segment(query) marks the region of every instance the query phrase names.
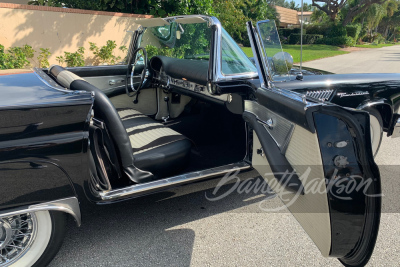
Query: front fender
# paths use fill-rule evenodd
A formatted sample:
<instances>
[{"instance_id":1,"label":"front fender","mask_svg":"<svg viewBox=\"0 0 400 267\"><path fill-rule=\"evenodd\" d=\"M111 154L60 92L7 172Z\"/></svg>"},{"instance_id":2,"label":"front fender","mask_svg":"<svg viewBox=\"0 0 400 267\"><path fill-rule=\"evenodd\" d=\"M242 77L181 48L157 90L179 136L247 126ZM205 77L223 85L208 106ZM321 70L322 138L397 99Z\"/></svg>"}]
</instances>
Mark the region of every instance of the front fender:
<instances>
[{"instance_id":1,"label":"front fender","mask_svg":"<svg viewBox=\"0 0 400 267\"><path fill-rule=\"evenodd\" d=\"M386 132L392 132L393 124L393 117L394 111L392 103L388 100L383 98L378 98L380 99L372 99L364 101L361 104L360 102L359 106L355 109L364 110L367 108L375 108L380 114L382 118L383 122L383 127Z\"/></svg>"}]
</instances>

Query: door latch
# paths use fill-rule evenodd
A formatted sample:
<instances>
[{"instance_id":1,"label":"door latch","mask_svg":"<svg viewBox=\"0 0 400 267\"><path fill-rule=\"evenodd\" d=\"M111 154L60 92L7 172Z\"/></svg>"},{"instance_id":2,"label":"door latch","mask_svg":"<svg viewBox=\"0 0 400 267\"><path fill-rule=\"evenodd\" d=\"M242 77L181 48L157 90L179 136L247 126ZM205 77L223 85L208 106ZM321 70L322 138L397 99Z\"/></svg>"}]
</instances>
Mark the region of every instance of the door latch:
<instances>
[{"instance_id":1,"label":"door latch","mask_svg":"<svg viewBox=\"0 0 400 267\"><path fill-rule=\"evenodd\" d=\"M118 83L122 83L126 80L121 79L123 80L117 80L119 81L113 80L109 80L109 85L112 85L110 86L117 84Z\"/></svg>"}]
</instances>

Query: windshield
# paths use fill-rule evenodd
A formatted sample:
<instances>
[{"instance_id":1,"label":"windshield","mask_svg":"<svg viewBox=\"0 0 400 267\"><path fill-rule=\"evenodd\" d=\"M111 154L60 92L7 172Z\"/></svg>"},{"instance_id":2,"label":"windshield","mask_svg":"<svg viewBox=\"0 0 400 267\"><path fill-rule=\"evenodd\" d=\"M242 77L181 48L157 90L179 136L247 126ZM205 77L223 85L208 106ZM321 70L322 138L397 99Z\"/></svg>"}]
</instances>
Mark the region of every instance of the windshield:
<instances>
[{"instance_id":1,"label":"windshield","mask_svg":"<svg viewBox=\"0 0 400 267\"><path fill-rule=\"evenodd\" d=\"M209 59L210 50L211 30L208 26L208 22L204 20L204 23L199 23L185 24L173 22L169 25L146 28L145 32L143 33L138 47L144 47L147 52L149 60L154 56L165 56L182 59L207 60Z\"/></svg>"},{"instance_id":2,"label":"windshield","mask_svg":"<svg viewBox=\"0 0 400 267\"><path fill-rule=\"evenodd\" d=\"M222 29L222 39L221 43L222 55L222 72L224 75L228 75L244 73L251 72L257 72L257 70L253 63L250 60L243 51L236 43L231 36L227 33L225 29Z\"/></svg>"},{"instance_id":3,"label":"windshield","mask_svg":"<svg viewBox=\"0 0 400 267\"><path fill-rule=\"evenodd\" d=\"M138 47L145 47L149 59L155 56L165 56L173 58L184 59L208 61L210 56L212 30L211 29L208 20L199 17L197 18L188 18L173 20L162 21L159 23L168 24L163 26L151 26L146 28L139 40ZM223 75L228 75L248 73L256 73L257 69L252 62L227 32L222 27L221 42L221 71ZM160 21L155 21L157 24Z\"/></svg>"},{"instance_id":4,"label":"windshield","mask_svg":"<svg viewBox=\"0 0 400 267\"><path fill-rule=\"evenodd\" d=\"M293 64L291 56L283 52L276 25L274 20L267 20L257 23L257 28L259 35L264 55L268 68L269 75L272 80L282 80L282 78L288 78L289 74L288 64L291 69L291 64Z\"/></svg>"}]
</instances>

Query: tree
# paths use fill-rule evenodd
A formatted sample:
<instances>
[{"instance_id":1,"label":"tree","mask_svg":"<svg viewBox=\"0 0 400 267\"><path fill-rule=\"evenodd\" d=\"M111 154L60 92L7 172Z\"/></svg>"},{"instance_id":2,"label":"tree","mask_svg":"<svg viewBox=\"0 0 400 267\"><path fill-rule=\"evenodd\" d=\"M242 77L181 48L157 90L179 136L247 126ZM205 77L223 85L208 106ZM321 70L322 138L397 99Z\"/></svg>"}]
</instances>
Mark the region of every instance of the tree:
<instances>
[{"instance_id":1,"label":"tree","mask_svg":"<svg viewBox=\"0 0 400 267\"><path fill-rule=\"evenodd\" d=\"M345 5L347 1L348 0L312 0L312 6L314 6L324 12L328 15L331 21L335 21L336 18L339 12ZM370 0L366 0L364 1L368 1Z\"/></svg>"},{"instance_id":2,"label":"tree","mask_svg":"<svg viewBox=\"0 0 400 267\"><path fill-rule=\"evenodd\" d=\"M352 3L347 11L347 13L342 22L343 27L344 26L352 22L353 20L356 16L365 12L374 4L378 4L379 5L383 4L386 0L357 0Z\"/></svg>"},{"instance_id":3,"label":"tree","mask_svg":"<svg viewBox=\"0 0 400 267\"><path fill-rule=\"evenodd\" d=\"M266 3L269 5L274 6L278 6L287 8L291 8L289 6L289 2L288 2L285 0L266 0Z\"/></svg>"},{"instance_id":4,"label":"tree","mask_svg":"<svg viewBox=\"0 0 400 267\"><path fill-rule=\"evenodd\" d=\"M233 0L229 1L223 0L214 0L214 8L216 15L221 22L225 30L233 37L235 41L244 45L245 47L250 45L248 38L246 26L246 22L250 20L254 22L261 20L268 19L277 19L276 9L266 4L265 0Z\"/></svg>"},{"instance_id":5,"label":"tree","mask_svg":"<svg viewBox=\"0 0 400 267\"><path fill-rule=\"evenodd\" d=\"M172 16L177 14L181 15L190 14L198 14L213 15L213 0L135 0L35 0L34 2L44 2L48 1L48 5L57 6L61 5L68 8L75 8L80 9L95 10L126 13L147 14L153 15L156 17L161 17Z\"/></svg>"},{"instance_id":6,"label":"tree","mask_svg":"<svg viewBox=\"0 0 400 267\"><path fill-rule=\"evenodd\" d=\"M296 3L294 0L292 0L289 2L289 6L288 8L295 10L301 9L302 8L298 5Z\"/></svg>"},{"instance_id":7,"label":"tree","mask_svg":"<svg viewBox=\"0 0 400 267\"><path fill-rule=\"evenodd\" d=\"M389 37L389 33L394 34L395 34L395 30L398 25L400 25L400 13L398 10L399 6L399 2L395 0L390 0L392 1L389 1L386 8L387 12L387 14L381 21L378 27L378 31L380 31L385 38Z\"/></svg>"},{"instance_id":8,"label":"tree","mask_svg":"<svg viewBox=\"0 0 400 267\"><path fill-rule=\"evenodd\" d=\"M28 5L32 5L43 6L47 5L50 6L58 6L58 7L62 5L58 3L57 0L56 1L50 0L30 0L32 1L28 1Z\"/></svg>"}]
</instances>

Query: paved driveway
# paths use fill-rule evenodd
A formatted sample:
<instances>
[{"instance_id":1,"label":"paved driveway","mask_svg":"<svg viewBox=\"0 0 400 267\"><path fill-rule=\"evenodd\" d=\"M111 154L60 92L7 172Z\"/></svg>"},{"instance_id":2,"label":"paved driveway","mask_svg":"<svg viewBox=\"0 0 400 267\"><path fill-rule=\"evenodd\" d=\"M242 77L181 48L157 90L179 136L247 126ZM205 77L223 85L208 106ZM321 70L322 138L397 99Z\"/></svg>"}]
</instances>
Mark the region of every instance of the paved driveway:
<instances>
[{"instance_id":1,"label":"paved driveway","mask_svg":"<svg viewBox=\"0 0 400 267\"><path fill-rule=\"evenodd\" d=\"M316 60L304 63L304 66L329 71L335 73L400 73L400 45L393 46L374 49L367 49L333 57Z\"/></svg>"},{"instance_id":2,"label":"paved driveway","mask_svg":"<svg viewBox=\"0 0 400 267\"><path fill-rule=\"evenodd\" d=\"M276 197L266 200L267 195L258 193L242 194L234 193L219 201L213 202L206 200L205 195L210 196L218 180L196 184L136 200L103 207L97 207L89 211L83 218L83 226L78 228L70 221L64 245L50 266L232 266L342 266L336 259L322 257L316 247L292 216L285 211L274 213L263 212L259 207L260 203L272 207L278 207L282 204ZM383 201L384 205L378 242L369 266L399 266L400 258L400 218L399 214L400 192L399 188L400 181L399 158L400 140L384 138L381 149L376 160L381 169L384 197ZM334 64L364 72L394 70L394 64L400 73L400 46L357 52L347 55L307 63L308 66L334 71ZM242 179L256 177L257 173L253 171L241 174Z\"/></svg>"}]
</instances>

